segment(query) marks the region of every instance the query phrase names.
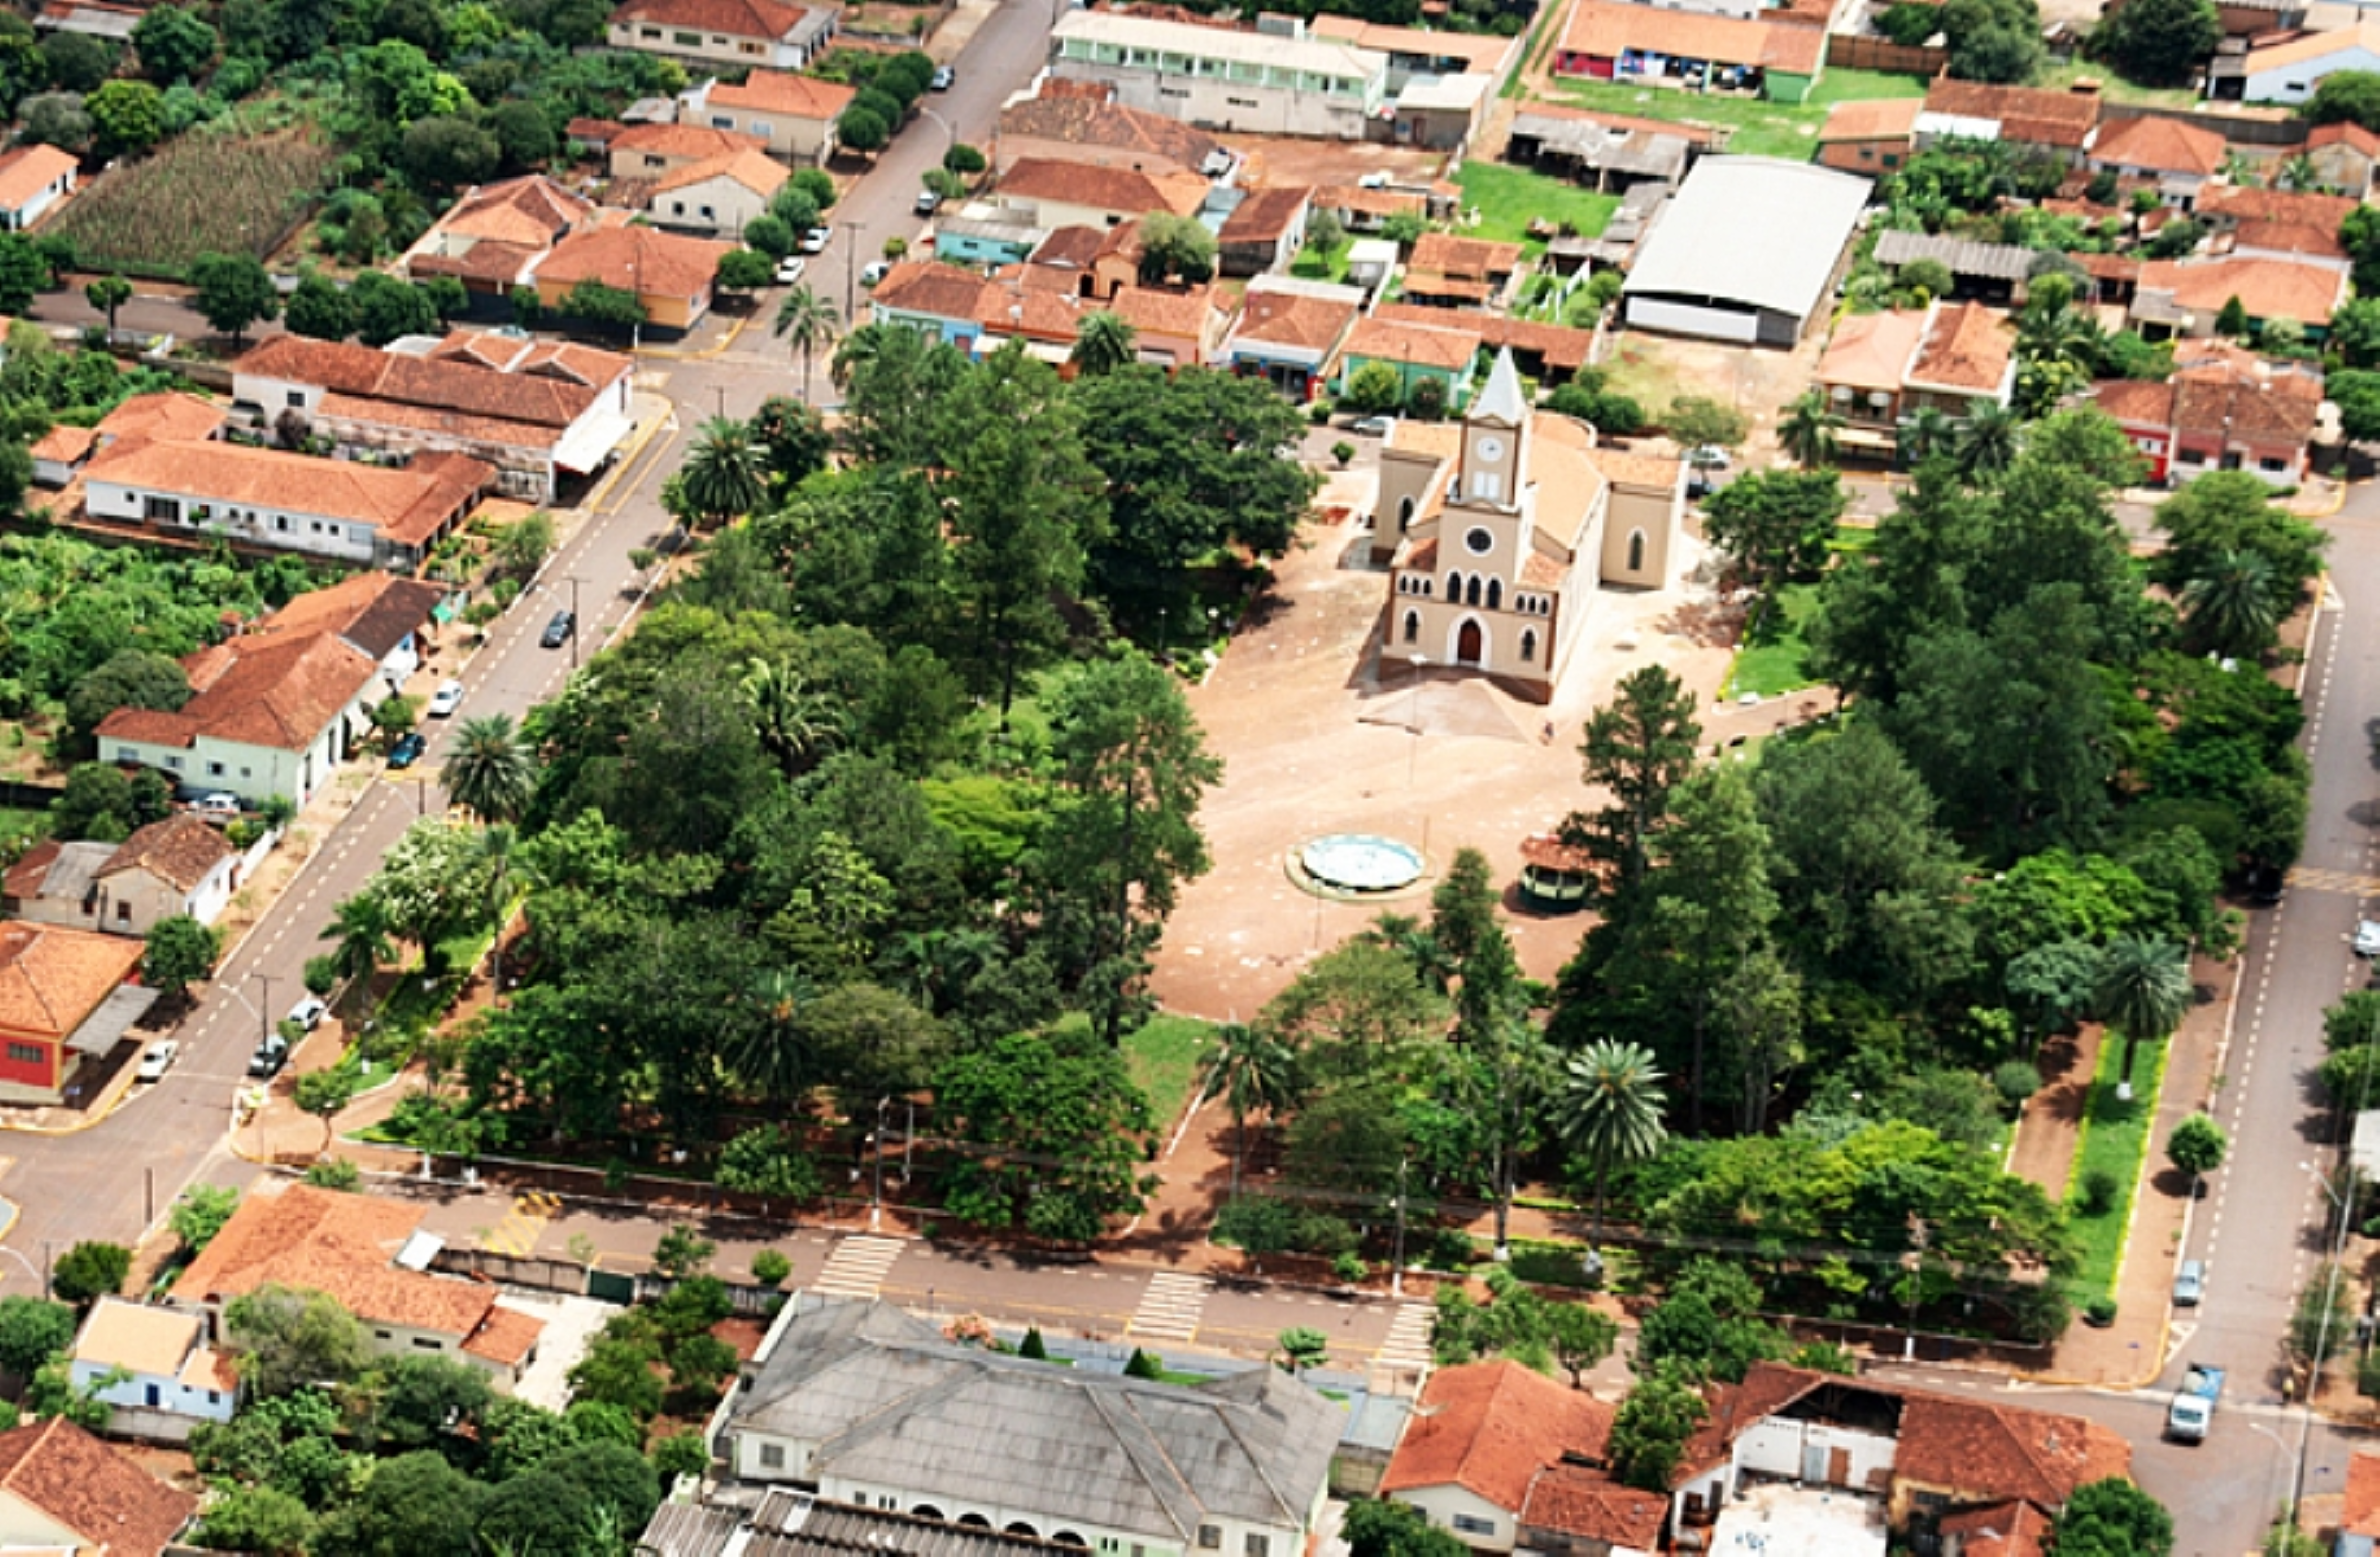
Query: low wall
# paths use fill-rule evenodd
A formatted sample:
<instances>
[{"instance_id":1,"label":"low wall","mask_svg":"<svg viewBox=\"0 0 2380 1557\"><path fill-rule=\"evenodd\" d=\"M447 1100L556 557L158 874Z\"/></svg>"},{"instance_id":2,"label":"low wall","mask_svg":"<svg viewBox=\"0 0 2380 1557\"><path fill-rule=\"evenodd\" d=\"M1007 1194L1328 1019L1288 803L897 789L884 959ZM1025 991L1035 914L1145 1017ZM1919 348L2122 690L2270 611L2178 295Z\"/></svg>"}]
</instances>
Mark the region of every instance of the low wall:
<instances>
[{"instance_id":1,"label":"low wall","mask_svg":"<svg viewBox=\"0 0 2380 1557\"><path fill-rule=\"evenodd\" d=\"M1904 45L1881 38L1831 32L1827 36L1825 64L1829 67L1935 77L1948 67L1948 49L1925 44Z\"/></svg>"}]
</instances>

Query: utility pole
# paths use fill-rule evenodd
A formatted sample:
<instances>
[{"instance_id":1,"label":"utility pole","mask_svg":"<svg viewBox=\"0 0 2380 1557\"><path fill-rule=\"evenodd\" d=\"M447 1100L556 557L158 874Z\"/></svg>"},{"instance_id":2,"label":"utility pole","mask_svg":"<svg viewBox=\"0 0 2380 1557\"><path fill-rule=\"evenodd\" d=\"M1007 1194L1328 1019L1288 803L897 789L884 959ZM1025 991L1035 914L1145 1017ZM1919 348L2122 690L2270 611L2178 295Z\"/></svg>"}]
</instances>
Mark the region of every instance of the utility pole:
<instances>
[{"instance_id":1,"label":"utility pole","mask_svg":"<svg viewBox=\"0 0 2380 1557\"><path fill-rule=\"evenodd\" d=\"M259 1008L261 1033L261 1041L270 1041L274 1031L270 1013L272 1008L271 985L273 980L273 976L261 973L251 973L250 979L263 985L262 997Z\"/></svg>"},{"instance_id":2,"label":"utility pole","mask_svg":"<svg viewBox=\"0 0 2380 1557\"><path fill-rule=\"evenodd\" d=\"M855 220L844 220L839 224L846 236L846 300L844 317L844 324L846 331L853 328L856 316L856 278L857 264L856 258L858 233L861 224Z\"/></svg>"},{"instance_id":3,"label":"utility pole","mask_svg":"<svg viewBox=\"0 0 2380 1557\"><path fill-rule=\"evenodd\" d=\"M565 580L570 585L572 603L571 609L573 628L570 637L572 668L575 672L580 666L580 652L579 587L582 580L577 576L565 576Z\"/></svg>"},{"instance_id":4,"label":"utility pole","mask_svg":"<svg viewBox=\"0 0 2380 1557\"><path fill-rule=\"evenodd\" d=\"M869 1230L876 1231L880 1224L882 1175L884 1160L884 1139L885 1117L890 1101L888 1097L880 1098L874 1138L875 1149Z\"/></svg>"},{"instance_id":5,"label":"utility pole","mask_svg":"<svg viewBox=\"0 0 2380 1557\"><path fill-rule=\"evenodd\" d=\"M1395 1217L1392 1254L1391 1295L1398 1298L1402 1296L1402 1278L1406 1215L1406 1176L1409 1159L1401 1154L1398 1171L1397 1192L1394 1204Z\"/></svg>"}]
</instances>

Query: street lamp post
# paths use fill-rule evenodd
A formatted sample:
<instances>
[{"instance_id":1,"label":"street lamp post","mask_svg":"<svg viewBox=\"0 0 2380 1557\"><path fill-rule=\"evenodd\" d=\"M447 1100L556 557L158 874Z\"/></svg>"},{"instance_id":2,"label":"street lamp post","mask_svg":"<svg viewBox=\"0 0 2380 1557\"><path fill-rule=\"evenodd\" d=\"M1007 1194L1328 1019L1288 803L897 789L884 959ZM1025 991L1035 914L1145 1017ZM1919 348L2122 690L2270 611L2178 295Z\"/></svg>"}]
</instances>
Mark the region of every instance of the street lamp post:
<instances>
[{"instance_id":1,"label":"street lamp post","mask_svg":"<svg viewBox=\"0 0 2380 1557\"><path fill-rule=\"evenodd\" d=\"M1415 779L1418 743L1422 729L1419 720L1419 701L1427 669L1429 662L1426 654L1413 657L1414 682L1409 694L1408 727L1409 738L1408 785L1410 789Z\"/></svg>"},{"instance_id":2,"label":"street lamp post","mask_svg":"<svg viewBox=\"0 0 2380 1557\"><path fill-rule=\"evenodd\" d=\"M874 1137L875 1153L869 1225L872 1233L880 1226L881 1196L884 1157L885 1117L890 1101L889 1096L879 1100Z\"/></svg>"},{"instance_id":3,"label":"street lamp post","mask_svg":"<svg viewBox=\"0 0 2380 1557\"><path fill-rule=\"evenodd\" d=\"M1408 1159L1401 1154L1399 1165L1392 1251L1391 1293L1392 1297L1402 1297L1402 1281L1406 1218L1406 1205L1405 1193Z\"/></svg>"},{"instance_id":4,"label":"street lamp post","mask_svg":"<svg viewBox=\"0 0 2380 1557\"><path fill-rule=\"evenodd\" d=\"M262 997L258 1009L261 1030L261 1041L269 1041L273 1036L273 1030L271 1016L272 1001L270 990L273 976L257 972L249 976L251 979L262 985Z\"/></svg>"},{"instance_id":5,"label":"street lamp post","mask_svg":"<svg viewBox=\"0 0 2380 1557\"><path fill-rule=\"evenodd\" d=\"M847 330L853 327L856 315L856 277L857 266L856 256L860 223L855 220L844 220L839 224L846 236L846 301L844 312L844 327Z\"/></svg>"},{"instance_id":6,"label":"street lamp post","mask_svg":"<svg viewBox=\"0 0 2380 1557\"><path fill-rule=\"evenodd\" d=\"M2340 1259L2349 1220L2349 1203L2338 1188L2310 1162L2301 1162L2299 1168L2312 1175L2329 1199L2335 1210L2336 1226L2325 1242L2327 1248L2323 1308L2301 1405L2302 1414L2291 1474L2291 1490L2286 1515L2294 1523L2301 1506L2313 1415L2313 1398L2326 1356L2333 1312L2337 1305Z\"/></svg>"}]
</instances>

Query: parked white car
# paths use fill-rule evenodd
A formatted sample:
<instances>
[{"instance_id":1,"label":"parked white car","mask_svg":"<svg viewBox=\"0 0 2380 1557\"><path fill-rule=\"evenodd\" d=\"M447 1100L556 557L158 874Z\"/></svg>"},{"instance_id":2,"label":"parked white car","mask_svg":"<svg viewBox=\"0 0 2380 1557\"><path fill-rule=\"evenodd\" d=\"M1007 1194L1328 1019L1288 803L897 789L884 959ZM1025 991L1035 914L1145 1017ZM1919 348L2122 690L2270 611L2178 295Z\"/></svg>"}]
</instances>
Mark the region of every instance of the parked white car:
<instances>
[{"instance_id":1,"label":"parked white car","mask_svg":"<svg viewBox=\"0 0 2380 1557\"><path fill-rule=\"evenodd\" d=\"M2366 957L2380 957L2380 922L2368 918L2360 918L2352 940L2352 949L2356 955Z\"/></svg>"},{"instance_id":2,"label":"parked white car","mask_svg":"<svg viewBox=\"0 0 2380 1557\"><path fill-rule=\"evenodd\" d=\"M135 1079L143 1083L154 1083L162 1079L177 1057L179 1045L176 1040L167 1040L152 1044L145 1052L137 1071Z\"/></svg>"},{"instance_id":3,"label":"parked white car","mask_svg":"<svg viewBox=\"0 0 2380 1557\"><path fill-rule=\"evenodd\" d=\"M464 685L458 680L450 679L440 685L430 700L427 711L430 716L442 718L451 716L459 706L464 695Z\"/></svg>"}]
</instances>

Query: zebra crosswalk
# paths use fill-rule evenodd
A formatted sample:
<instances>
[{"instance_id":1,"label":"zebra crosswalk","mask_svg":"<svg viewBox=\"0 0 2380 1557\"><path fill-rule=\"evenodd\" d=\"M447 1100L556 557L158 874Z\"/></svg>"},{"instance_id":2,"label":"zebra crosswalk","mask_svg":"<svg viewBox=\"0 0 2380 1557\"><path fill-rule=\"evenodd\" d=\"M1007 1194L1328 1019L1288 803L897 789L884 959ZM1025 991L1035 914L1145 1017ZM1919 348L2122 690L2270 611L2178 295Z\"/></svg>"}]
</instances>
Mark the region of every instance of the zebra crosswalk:
<instances>
[{"instance_id":1,"label":"zebra crosswalk","mask_svg":"<svg viewBox=\"0 0 2380 1557\"><path fill-rule=\"evenodd\" d=\"M837 1247L810 1289L825 1296L864 1301L876 1299L890 1268L898 1260L908 1246L903 1240L856 1234L843 1240Z\"/></svg>"},{"instance_id":2,"label":"zebra crosswalk","mask_svg":"<svg viewBox=\"0 0 2380 1557\"><path fill-rule=\"evenodd\" d=\"M1177 1344L1188 1344L1199 1327L1209 1285L1203 1277L1167 1271L1153 1276L1125 1330L1130 1336Z\"/></svg>"},{"instance_id":3,"label":"zebra crosswalk","mask_svg":"<svg viewBox=\"0 0 2380 1557\"><path fill-rule=\"evenodd\" d=\"M2380 877L2317 868L2301 866L2291 868L2286 875L2289 887L2337 894L2363 898L2380 895Z\"/></svg>"},{"instance_id":4,"label":"zebra crosswalk","mask_svg":"<svg viewBox=\"0 0 2380 1557\"><path fill-rule=\"evenodd\" d=\"M546 1225L559 1214L563 1206L558 1197L545 1191L530 1191L516 1197L504 1220L481 1239L481 1247L489 1251L523 1259L534 1251Z\"/></svg>"},{"instance_id":5,"label":"zebra crosswalk","mask_svg":"<svg viewBox=\"0 0 2380 1557\"><path fill-rule=\"evenodd\" d=\"M1390 1331L1373 1359L1374 1366L1393 1368L1417 1368L1431 1363L1434 1311L1429 1304L1407 1303L1401 1305Z\"/></svg>"}]
</instances>

